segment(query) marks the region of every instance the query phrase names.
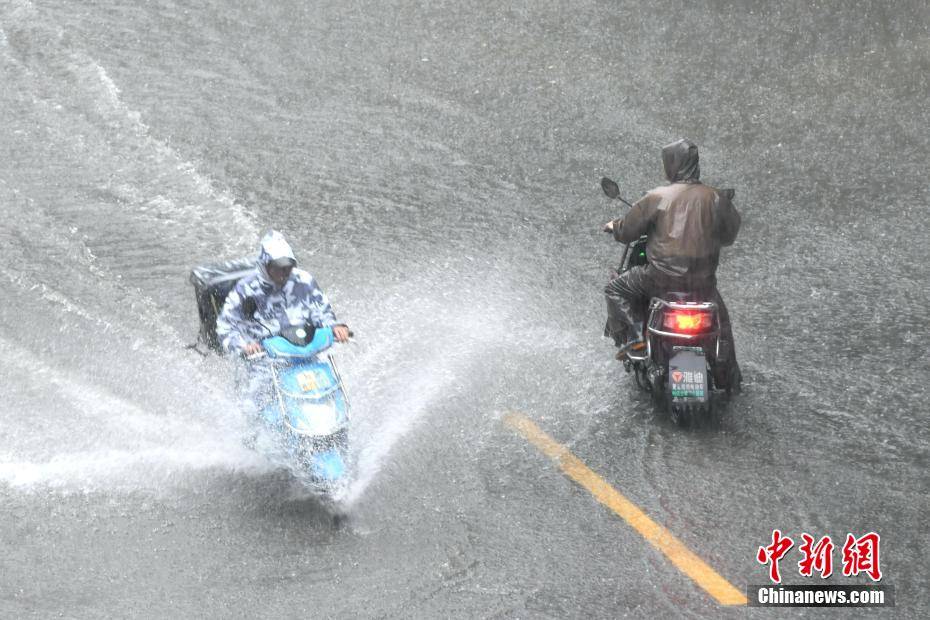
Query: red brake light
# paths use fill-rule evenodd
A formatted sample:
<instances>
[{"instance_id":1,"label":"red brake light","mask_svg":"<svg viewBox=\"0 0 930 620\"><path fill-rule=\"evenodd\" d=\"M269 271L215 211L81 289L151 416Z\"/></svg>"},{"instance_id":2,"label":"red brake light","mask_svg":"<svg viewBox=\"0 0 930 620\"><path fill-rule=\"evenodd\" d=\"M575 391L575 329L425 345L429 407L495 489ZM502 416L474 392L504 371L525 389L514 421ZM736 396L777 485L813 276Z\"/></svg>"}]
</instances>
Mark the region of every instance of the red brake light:
<instances>
[{"instance_id":1,"label":"red brake light","mask_svg":"<svg viewBox=\"0 0 930 620\"><path fill-rule=\"evenodd\" d=\"M673 331L683 333L696 333L712 329L712 313L708 312L673 310L665 313L663 323L664 327Z\"/></svg>"}]
</instances>

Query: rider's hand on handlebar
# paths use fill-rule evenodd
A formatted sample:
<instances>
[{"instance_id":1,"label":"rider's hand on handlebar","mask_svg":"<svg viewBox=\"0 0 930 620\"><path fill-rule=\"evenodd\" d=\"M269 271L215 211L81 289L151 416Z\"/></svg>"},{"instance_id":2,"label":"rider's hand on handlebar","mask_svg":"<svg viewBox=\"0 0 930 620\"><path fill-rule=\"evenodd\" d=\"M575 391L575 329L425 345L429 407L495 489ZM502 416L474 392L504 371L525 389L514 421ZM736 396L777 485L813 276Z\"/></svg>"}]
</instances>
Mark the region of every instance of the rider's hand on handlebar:
<instances>
[{"instance_id":1,"label":"rider's hand on handlebar","mask_svg":"<svg viewBox=\"0 0 930 620\"><path fill-rule=\"evenodd\" d=\"M263 350L261 344L253 341L246 344L243 349L244 356L250 356L255 355L259 353Z\"/></svg>"},{"instance_id":2,"label":"rider's hand on handlebar","mask_svg":"<svg viewBox=\"0 0 930 620\"><path fill-rule=\"evenodd\" d=\"M350 335L350 331L346 325L335 325L333 328L333 335L336 342L343 343L348 342Z\"/></svg>"},{"instance_id":3,"label":"rider's hand on handlebar","mask_svg":"<svg viewBox=\"0 0 930 620\"><path fill-rule=\"evenodd\" d=\"M605 224L603 228L603 232L612 233L614 232L614 228L615 222L613 219Z\"/></svg>"}]
</instances>

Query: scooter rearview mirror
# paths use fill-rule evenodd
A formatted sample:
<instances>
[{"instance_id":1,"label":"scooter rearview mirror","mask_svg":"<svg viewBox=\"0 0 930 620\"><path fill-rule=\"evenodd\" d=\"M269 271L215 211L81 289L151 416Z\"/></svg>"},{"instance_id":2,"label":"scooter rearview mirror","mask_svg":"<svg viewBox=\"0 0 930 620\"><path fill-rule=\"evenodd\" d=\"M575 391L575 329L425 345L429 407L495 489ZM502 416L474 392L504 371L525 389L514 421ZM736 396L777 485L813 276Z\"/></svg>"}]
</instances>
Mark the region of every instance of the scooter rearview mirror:
<instances>
[{"instance_id":1,"label":"scooter rearview mirror","mask_svg":"<svg viewBox=\"0 0 930 620\"><path fill-rule=\"evenodd\" d=\"M620 193L617 183L606 177L601 178L601 186L604 192L609 198L614 199L618 198Z\"/></svg>"}]
</instances>

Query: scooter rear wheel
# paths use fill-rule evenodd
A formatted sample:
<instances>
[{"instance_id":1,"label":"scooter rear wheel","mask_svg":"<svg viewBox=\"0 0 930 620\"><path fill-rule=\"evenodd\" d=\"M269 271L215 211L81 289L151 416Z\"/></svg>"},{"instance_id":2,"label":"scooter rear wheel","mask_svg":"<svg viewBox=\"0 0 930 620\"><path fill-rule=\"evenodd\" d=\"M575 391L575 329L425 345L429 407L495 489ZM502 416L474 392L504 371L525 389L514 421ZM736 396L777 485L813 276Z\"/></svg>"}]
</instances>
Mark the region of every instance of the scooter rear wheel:
<instances>
[{"instance_id":1,"label":"scooter rear wheel","mask_svg":"<svg viewBox=\"0 0 930 620\"><path fill-rule=\"evenodd\" d=\"M694 414L690 407L673 404L670 399L667 407L670 418L675 425L681 428L690 428L693 422Z\"/></svg>"}]
</instances>

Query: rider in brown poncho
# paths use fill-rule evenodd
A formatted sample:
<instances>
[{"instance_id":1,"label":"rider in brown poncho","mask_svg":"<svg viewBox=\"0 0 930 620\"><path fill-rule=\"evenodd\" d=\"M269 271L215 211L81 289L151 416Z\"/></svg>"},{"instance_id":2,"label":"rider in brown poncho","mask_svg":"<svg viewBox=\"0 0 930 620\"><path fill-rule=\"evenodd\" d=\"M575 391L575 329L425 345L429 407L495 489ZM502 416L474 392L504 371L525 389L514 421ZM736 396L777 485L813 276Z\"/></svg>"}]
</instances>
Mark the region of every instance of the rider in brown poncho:
<instances>
[{"instance_id":1,"label":"rider in brown poncho","mask_svg":"<svg viewBox=\"0 0 930 620\"><path fill-rule=\"evenodd\" d=\"M738 374L731 326L727 310L716 288L716 271L721 247L730 245L734 242L740 226L741 217L726 194L699 181L700 170L697 145L684 139L662 147L662 156L665 174L671 184L654 189L641 198L623 218L608 223L604 229L612 231L617 242L629 243L646 234L648 238L646 249L648 264L631 268L610 281L605 289L608 309L607 332L621 348L621 354L642 346L643 336L644 308L650 298L671 291L696 293L716 302L719 308L724 348L728 368L719 379L718 385L728 385Z\"/></svg>"}]
</instances>

